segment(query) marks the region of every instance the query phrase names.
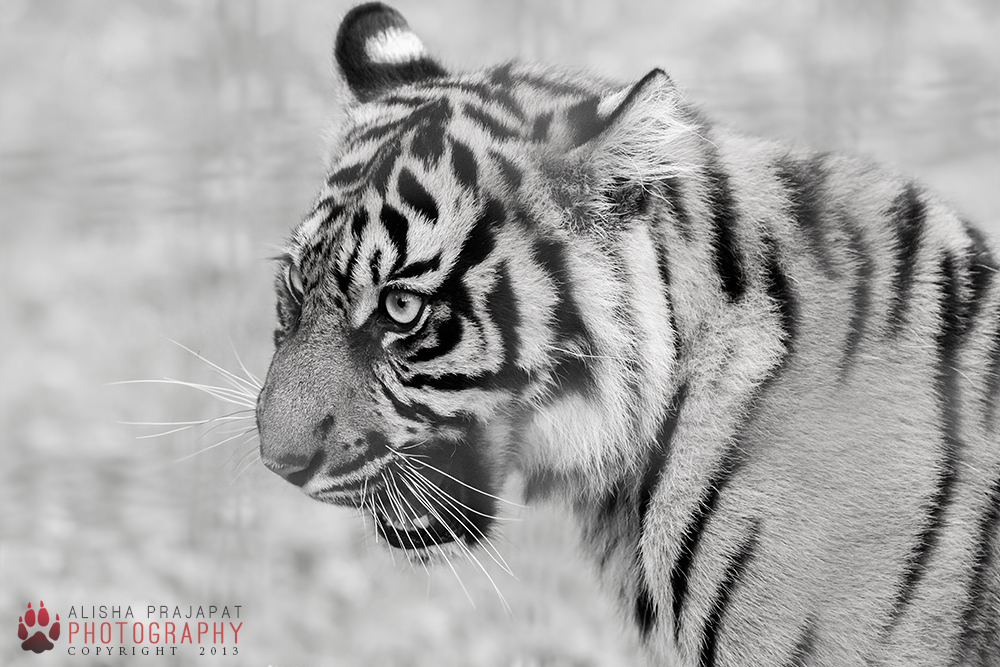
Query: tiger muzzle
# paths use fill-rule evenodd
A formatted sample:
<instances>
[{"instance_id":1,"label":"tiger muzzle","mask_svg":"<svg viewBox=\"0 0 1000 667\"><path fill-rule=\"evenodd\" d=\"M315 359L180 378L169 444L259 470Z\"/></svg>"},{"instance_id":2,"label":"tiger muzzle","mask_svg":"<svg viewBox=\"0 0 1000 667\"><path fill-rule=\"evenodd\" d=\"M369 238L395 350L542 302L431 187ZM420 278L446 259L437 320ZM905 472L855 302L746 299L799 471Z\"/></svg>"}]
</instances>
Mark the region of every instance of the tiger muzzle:
<instances>
[{"instance_id":1,"label":"tiger muzzle","mask_svg":"<svg viewBox=\"0 0 1000 667\"><path fill-rule=\"evenodd\" d=\"M266 467L293 484L304 488L311 480L328 479L327 488L335 487L338 479L347 480L371 459L388 453L388 442L384 435L364 425L377 421L362 410L358 397L364 376L353 369L345 351L331 345L320 345L306 338L287 342L276 351L257 403L257 420L262 461Z\"/></svg>"}]
</instances>

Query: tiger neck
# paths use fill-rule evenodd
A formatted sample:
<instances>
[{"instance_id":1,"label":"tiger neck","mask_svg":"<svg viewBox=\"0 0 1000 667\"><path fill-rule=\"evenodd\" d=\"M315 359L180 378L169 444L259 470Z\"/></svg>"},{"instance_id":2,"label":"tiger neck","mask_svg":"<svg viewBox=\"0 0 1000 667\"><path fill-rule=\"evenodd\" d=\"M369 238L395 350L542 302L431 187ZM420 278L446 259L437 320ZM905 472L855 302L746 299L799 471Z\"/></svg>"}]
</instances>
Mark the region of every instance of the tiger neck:
<instances>
[{"instance_id":1,"label":"tiger neck","mask_svg":"<svg viewBox=\"0 0 1000 667\"><path fill-rule=\"evenodd\" d=\"M739 215L732 215L728 232L752 249L733 267L719 261L719 210L682 201L675 195L673 201L660 203L648 227L659 265L669 267L669 274L659 273L667 298L672 342L677 352L671 368L670 392L665 393L658 428L635 429L632 441L615 443L622 457L601 476L585 469L559 477L564 495L574 508L587 551L593 556L605 586L629 609L644 639L658 625L657 610L668 599L662 574L669 571L681 540L682 523L670 517L689 514L715 471L727 465L731 441L767 379L782 365L788 363L790 333L785 325L782 306L790 298L773 278L779 261L764 225L743 224ZM683 184L690 197L724 186L726 169L718 155L705 177ZM608 409L600 400L589 405L593 421L603 419ZM686 219L678 220L677 210L686 205Z\"/></svg>"}]
</instances>

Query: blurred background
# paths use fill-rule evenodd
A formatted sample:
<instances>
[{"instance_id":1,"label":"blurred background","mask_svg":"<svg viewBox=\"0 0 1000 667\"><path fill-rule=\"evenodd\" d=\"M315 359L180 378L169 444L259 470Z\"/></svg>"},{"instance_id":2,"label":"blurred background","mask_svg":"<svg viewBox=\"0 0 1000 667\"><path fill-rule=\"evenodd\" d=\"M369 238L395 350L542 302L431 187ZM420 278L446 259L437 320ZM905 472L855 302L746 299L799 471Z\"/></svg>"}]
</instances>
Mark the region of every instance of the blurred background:
<instances>
[{"instance_id":1,"label":"blurred background","mask_svg":"<svg viewBox=\"0 0 1000 667\"><path fill-rule=\"evenodd\" d=\"M65 640L41 656L20 651L16 620L31 600L63 613L72 605L132 605L140 621L146 605L242 605L239 657L171 659L170 664L308 665L626 665L638 662L630 627L620 622L576 548L577 534L551 506L519 511L498 544L515 578L484 558L489 578L471 563L424 572L370 542L356 513L314 503L256 463L255 442L241 438L222 444L229 427L138 439L167 429L119 423L202 420L228 413L233 407L184 387L110 383L167 377L220 384L210 366L169 341L177 341L231 370L267 371L273 322L272 255L309 204L323 173L323 138L341 101L330 63L331 39L350 2L261 0L4 0L0 5L0 566L0 665L123 664L120 658L68 658ZM735 0L676 2L401 0L395 3L431 50L457 69L517 58L591 68L627 82L660 65L713 116L742 130L889 161L931 185L995 237L1000 236L1000 6L995 1ZM506 613L490 578L511 608Z\"/></svg>"}]
</instances>

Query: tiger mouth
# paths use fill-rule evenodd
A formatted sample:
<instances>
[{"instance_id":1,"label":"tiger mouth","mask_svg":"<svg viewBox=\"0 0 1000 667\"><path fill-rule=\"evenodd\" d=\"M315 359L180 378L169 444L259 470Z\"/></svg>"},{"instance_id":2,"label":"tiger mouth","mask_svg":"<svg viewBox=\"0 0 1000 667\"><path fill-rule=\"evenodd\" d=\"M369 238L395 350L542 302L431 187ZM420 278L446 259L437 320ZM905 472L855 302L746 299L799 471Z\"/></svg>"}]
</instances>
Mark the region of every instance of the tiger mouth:
<instances>
[{"instance_id":1,"label":"tiger mouth","mask_svg":"<svg viewBox=\"0 0 1000 667\"><path fill-rule=\"evenodd\" d=\"M440 473L432 474L428 471L404 472L396 470L393 474L391 480L374 493L371 500L372 511L378 533L394 548L411 551L420 550L461 540L472 542L482 533L473 520L474 512L469 505L470 500L461 485Z\"/></svg>"},{"instance_id":2,"label":"tiger mouth","mask_svg":"<svg viewBox=\"0 0 1000 667\"><path fill-rule=\"evenodd\" d=\"M415 518L405 518L401 520L387 516L377 509L374 514L379 534L394 548L413 551L449 543L455 541L455 536L441 521L429 512Z\"/></svg>"}]
</instances>

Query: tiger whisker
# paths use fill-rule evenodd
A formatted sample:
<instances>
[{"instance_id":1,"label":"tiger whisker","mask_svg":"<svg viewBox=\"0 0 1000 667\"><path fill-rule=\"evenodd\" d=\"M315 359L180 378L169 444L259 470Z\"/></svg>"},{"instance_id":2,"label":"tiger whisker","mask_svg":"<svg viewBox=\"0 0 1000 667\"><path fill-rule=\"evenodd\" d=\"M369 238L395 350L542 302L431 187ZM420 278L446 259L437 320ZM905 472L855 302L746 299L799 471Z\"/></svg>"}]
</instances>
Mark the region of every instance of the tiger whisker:
<instances>
[{"instance_id":1,"label":"tiger whisker","mask_svg":"<svg viewBox=\"0 0 1000 667\"><path fill-rule=\"evenodd\" d=\"M458 522L475 535L488 555L509 575L516 578L510 567L503 558L496 546L485 533L473 524L467 521L458 513L458 509L462 504L418 473L412 471L410 479L414 484L422 486L425 498L430 498L431 494L436 495L445 505L451 505L450 509L446 506L442 508ZM404 480L408 487L417 495L418 488Z\"/></svg>"},{"instance_id":2,"label":"tiger whisker","mask_svg":"<svg viewBox=\"0 0 1000 667\"><path fill-rule=\"evenodd\" d=\"M474 563L483 573L492 586L500 601L502 606L505 610L505 614L512 615L512 611L510 607L495 581L489 573L487 569L474 553L455 532L442 518L433 507L433 505L428 504L434 514L440 523L442 523L453 537L455 542L459 547L461 552L466 558ZM409 485L408 487L416 496L426 498L418 490ZM456 521L468 529L470 526L459 517L455 517ZM446 507L445 510L454 516Z\"/></svg>"},{"instance_id":3,"label":"tiger whisker","mask_svg":"<svg viewBox=\"0 0 1000 667\"><path fill-rule=\"evenodd\" d=\"M365 512L369 512L369 515L372 519L374 525L375 522L375 509L373 501L369 495L368 487L370 478L366 477L363 482L362 489L360 507L359 509L364 517ZM373 531L376 544L378 544L379 539L377 526L373 525ZM366 549L368 549L368 541L365 539ZM370 508L366 509L366 502L369 507Z\"/></svg>"},{"instance_id":4,"label":"tiger whisker","mask_svg":"<svg viewBox=\"0 0 1000 667\"><path fill-rule=\"evenodd\" d=\"M454 575L458 583L473 609L476 608L475 602L470 594L461 578L450 559L446 556L442 559L446 565L447 565Z\"/></svg>"},{"instance_id":5,"label":"tiger whisker","mask_svg":"<svg viewBox=\"0 0 1000 667\"><path fill-rule=\"evenodd\" d=\"M392 485L397 497L397 501L405 502L414 516L419 516L420 514L410 503L403 493L401 493L398 487L396 476L391 476ZM421 558L421 562L428 576L430 574L425 561ZM412 539L409 539L411 545L413 545ZM402 512L398 516L402 519ZM402 508L400 504L400 511Z\"/></svg>"},{"instance_id":6,"label":"tiger whisker","mask_svg":"<svg viewBox=\"0 0 1000 667\"><path fill-rule=\"evenodd\" d=\"M561 348L554 346L550 346L550 349L576 358L587 359L600 359L617 361L622 362L626 362L630 361L626 357L609 355L604 355L579 352Z\"/></svg>"},{"instance_id":7,"label":"tiger whisker","mask_svg":"<svg viewBox=\"0 0 1000 667\"><path fill-rule=\"evenodd\" d=\"M262 384L258 380L256 384L233 373L216 364L190 348L175 340L167 339L173 343L205 363L215 370L236 387L244 387L248 389L252 392L258 392L262 388ZM237 361L244 367L237 354Z\"/></svg>"},{"instance_id":8,"label":"tiger whisker","mask_svg":"<svg viewBox=\"0 0 1000 667\"><path fill-rule=\"evenodd\" d=\"M261 460L258 449L254 449L243 456L245 457L251 454L256 454L256 457L251 457L244 467L239 470L232 480L235 482L245 473L256 465Z\"/></svg>"},{"instance_id":9,"label":"tiger whisker","mask_svg":"<svg viewBox=\"0 0 1000 667\"><path fill-rule=\"evenodd\" d=\"M205 447L191 454L187 455L175 460L174 463L179 463L185 461L205 452L220 446L244 436L256 430L256 426L226 438L218 442Z\"/></svg>"},{"instance_id":10,"label":"tiger whisker","mask_svg":"<svg viewBox=\"0 0 1000 667\"><path fill-rule=\"evenodd\" d=\"M239 392L229 388L182 381L169 378L163 378L158 380L129 380L110 383L112 385L145 384L167 384L188 387L206 393L226 402L249 409L254 409L256 397L248 394Z\"/></svg>"},{"instance_id":11,"label":"tiger whisker","mask_svg":"<svg viewBox=\"0 0 1000 667\"><path fill-rule=\"evenodd\" d=\"M371 498L373 511L373 519L376 524L376 537L378 533L377 524L378 524L377 513L380 507L382 514L389 517L389 514L385 507L384 503L381 498L373 494ZM389 550L390 558L395 566L394 550L390 548ZM383 484L385 484L385 475L383 471L380 474L383 480Z\"/></svg>"},{"instance_id":12,"label":"tiger whisker","mask_svg":"<svg viewBox=\"0 0 1000 667\"><path fill-rule=\"evenodd\" d=\"M224 415L201 420L156 422L146 421L118 421L117 423L121 425L142 426L198 426L224 420L231 421L243 420L252 418L253 414L247 414L241 415L241 413L249 413L253 411L246 409Z\"/></svg>"},{"instance_id":13,"label":"tiger whisker","mask_svg":"<svg viewBox=\"0 0 1000 667\"><path fill-rule=\"evenodd\" d=\"M423 460L424 456L407 453L397 450L393 450L402 457L414 460L409 462L416 470L415 465L420 465L440 474L461 485L477 493L520 509L526 509L525 506L489 493L470 485L459 479Z\"/></svg>"},{"instance_id":14,"label":"tiger whisker","mask_svg":"<svg viewBox=\"0 0 1000 667\"><path fill-rule=\"evenodd\" d=\"M410 512L416 515L416 511L410 504L403 494L399 490L395 476L390 473L386 478L388 482L386 489L387 493L387 498L395 509L395 516L401 523L406 513L403 507L404 501L410 509ZM414 551L418 548L410 536L407 533L406 538ZM409 560L412 568L412 559Z\"/></svg>"},{"instance_id":15,"label":"tiger whisker","mask_svg":"<svg viewBox=\"0 0 1000 667\"><path fill-rule=\"evenodd\" d=\"M448 498L441 497L441 502L446 504L440 509L454 519L477 538L477 542L481 545L483 549L497 565L509 575L516 578L512 570L503 558L498 549L491 539L475 526L467 521L455 511L447 506ZM418 492L414 487L414 494ZM433 491L428 488L427 493Z\"/></svg>"},{"instance_id":16,"label":"tiger whisker","mask_svg":"<svg viewBox=\"0 0 1000 667\"><path fill-rule=\"evenodd\" d=\"M510 517L485 513L470 506L449 495L449 499L458 507L488 519L503 522L519 522L522 520L518 517ZM420 480L428 483L435 489L445 493L442 489L429 480L411 465L407 464L408 466L407 472L419 476Z\"/></svg>"},{"instance_id":17,"label":"tiger whisker","mask_svg":"<svg viewBox=\"0 0 1000 667\"><path fill-rule=\"evenodd\" d=\"M251 385L258 391L263 388L263 384L261 380L246 367L239 354L232 340L230 339L230 345L233 353L242 371Z\"/></svg>"},{"instance_id":18,"label":"tiger whisker","mask_svg":"<svg viewBox=\"0 0 1000 667\"><path fill-rule=\"evenodd\" d=\"M229 387L184 381L177 380L172 378L163 378L164 381L193 388L213 395L224 400L229 400L234 403L241 405L249 409L256 408L256 395L245 392L238 388Z\"/></svg>"},{"instance_id":19,"label":"tiger whisker","mask_svg":"<svg viewBox=\"0 0 1000 667\"><path fill-rule=\"evenodd\" d=\"M255 454L259 455L259 450L258 446L245 451L241 454L235 464L235 467L239 468L246 462L248 458ZM249 437L243 442L241 442L239 446L250 443L257 436L254 434ZM239 453L235 450L230 457L230 461Z\"/></svg>"}]
</instances>

